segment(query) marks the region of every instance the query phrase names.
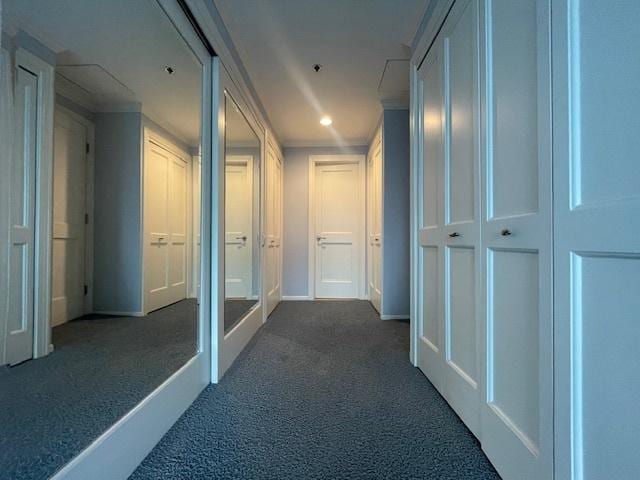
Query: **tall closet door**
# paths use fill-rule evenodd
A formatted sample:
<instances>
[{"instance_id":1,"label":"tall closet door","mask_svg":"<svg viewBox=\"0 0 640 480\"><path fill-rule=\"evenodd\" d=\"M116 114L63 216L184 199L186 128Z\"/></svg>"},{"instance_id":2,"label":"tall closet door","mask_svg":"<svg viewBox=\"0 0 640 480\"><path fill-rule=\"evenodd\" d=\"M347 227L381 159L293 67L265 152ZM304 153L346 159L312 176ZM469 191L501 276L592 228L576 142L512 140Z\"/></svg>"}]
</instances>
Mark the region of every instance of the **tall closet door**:
<instances>
[{"instance_id":1,"label":"tall closet door","mask_svg":"<svg viewBox=\"0 0 640 480\"><path fill-rule=\"evenodd\" d=\"M484 25L488 49L486 56L486 161L484 165L483 199L485 203L482 232L486 289L486 392L482 409L481 437L483 448L504 479L552 479L552 400L552 302L551 160L550 49L549 0L518 2L510 0L486 1Z\"/></svg>"},{"instance_id":2,"label":"tall closet door","mask_svg":"<svg viewBox=\"0 0 640 480\"><path fill-rule=\"evenodd\" d=\"M479 436L479 380L481 371L479 363L479 290L481 285L479 170L478 12L477 1L463 1L456 4L423 66L423 83L425 143L423 150L423 228L421 232L423 275L423 312L422 341L419 348L420 364L427 374L434 372L434 383L471 430Z\"/></svg>"},{"instance_id":3,"label":"tall closet door","mask_svg":"<svg viewBox=\"0 0 640 480\"><path fill-rule=\"evenodd\" d=\"M281 300L281 225L282 203L282 166L281 161L272 146L268 144L267 152L266 175L266 220L265 224L266 236L266 265L267 314L268 316Z\"/></svg>"},{"instance_id":4,"label":"tall closet door","mask_svg":"<svg viewBox=\"0 0 640 480\"><path fill-rule=\"evenodd\" d=\"M15 104L15 130L11 170L10 251L9 264L10 272L8 298L9 307L8 316L8 326L6 340L6 363L15 364L33 358L34 300L35 237L36 167L37 111L37 98L38 80L36 76L20 67L16 71Z\"/></svg>"},{"instance_id":5,"label":"tall closet door","mask_svg":"<svg viewBox=\"0 0 640 480\"><path fill-rule=\"evenodd\" d=\"M638 26L640 22L640 2L633 0L610 2L553 0L554 143L555 327L555 392L556 476L557 480L638 479L640 470L640 418L637 411L640 394L640 186L640 60L638 54Z\"/></svg>"},{"instance_id":6,"label":"tall closet door","mask_svg":"<svg viewBox=\"0 0 640 480\"><path fill-rule=\"evenodd\" d=\"M145 302L146 313L186 298L187 286L187 166L185 161L169 150L152 141L148 141L145 156L145 199L144 203L145 223L145 249L144 264L146 297Z\"/></svg>"},{"instance_id":7,"label":"tall closet door","mask_svg":"<svg viewBox=\"0 0 640 480\"><path fill-rule=\"evenodd\" d=\"M369 228L368 237L370 261L369 264L369 294L371 302L378 312L381 312L382 284L382 204L383 200L382 195L382 144L381 131L379 131L374 141L374 145L368 160L369 212Z\"/></svg>"}]
</instances>

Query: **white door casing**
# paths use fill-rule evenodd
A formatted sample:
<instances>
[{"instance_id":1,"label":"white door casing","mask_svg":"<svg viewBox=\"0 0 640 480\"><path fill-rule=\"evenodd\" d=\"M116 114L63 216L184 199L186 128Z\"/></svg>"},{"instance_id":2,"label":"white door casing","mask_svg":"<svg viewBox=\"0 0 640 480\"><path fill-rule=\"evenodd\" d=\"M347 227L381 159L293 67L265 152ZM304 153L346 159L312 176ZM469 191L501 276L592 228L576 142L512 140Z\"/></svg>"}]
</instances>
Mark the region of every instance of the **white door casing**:
<instances>
[{"instance_id":1,"label":"white door casing","mask_svg":"<svg viewBox=\"0 0 640 480\"><path fill-rule=\"evenodd\" d=\"M368 233L367 238L369 256L368 283L369 298L375 309L380 313L382 298L382 209L383 205L382 178L382 129L380 128L375 136L374 141L368 159L368 184L369 188L368 203Z\"/></svg>"},{"instance_id":2,"label":"white door casing","mask_svg":"<svg viewBox=\"0 0 640 480\"><path fill-rule=\"evenodd\" d=\"M463 1L456 4L444 25L441 34L432 47L420 71L423 81L424 119L423 174L423 223L420 233L423 290L421 331L418 343L418 364L474 434L479 437L480 417L479 398L481 386L479 310L481 281L480 230L479 148L478 33L478 2Z\"/></svg>"},{"instance_id":3,"label":"white door casing","mask_svg":"<svg viewBox=\"0 0 640 480\"><path fill-rule=\"evenodd\" d=\"M281 297L281 266L282 204L282 160L276 150L268 140L266 156L266 189L265 193L266 201L265 221L266 249L266 269L265 273L266 279L265 285L267 298L266 305L266 316L270 314L280 301Z\"/></svg>"},{"instance_id":4,"label":"white door casing","mask_svg":"<svg viewBox=\"0 0 640 480\"><path fill-rule=\"evenodd\" d=\"M167 142L145 129L144 188L144 283L145 287L144 304L145 313L158 309L187 297L187 220L188 216L187 173L187 154L178 150Z\"/></svg>"},{"instance_id":5,"label":"white door casing","mask_svg":"<svg viewBox=\"0 0 640 480\"><path fill-rule=\"evenodd\" d=\"M640 335L640 135L640 82L640 64L637 51L640 2L629 0L615 2L615 8L608 2L558 0L552 3L553 74L554 301L555 471L557 480L636 479L640 470L640 423L637 410L640 393L640 356L638 346Z\"/></svg>"},{"instance_id":6,"label":"white door casing","mask_svg":"<svg viewBox=\"0 0 640 480\"><path fill-rule=\"evenodd\" d=\"M231 155L226 157L225 178L226 183L225 192L225 210L226 214L225 227L225 298L252 298L252 223L253 217L252 213L253 195L252 184L253 174L252 169L253 159L249 157Z\"/></svg>"},{"instance_id":7,"label":"white door casing","mask_svg":"<svg viewBox=\"0 0 640 480\"><path fill-rule=\"evenodd\" d=\"M17 65L14 107L15 114L13 159L11 169L10 254L9 258L8 325L5 343L5 359L7 364L15 364L33 358L34 309L35 241L36 193L36 177L37 161L36 154L38 127L37 119L38 81L37 76Z\"/></svg>"},{"instance_id":8,"label":"white door casing","mask_svg":"<svg viewBox=\"0 0 640 480\"><path fill-rule=\"evenodd\" d=\"M315 298L362 298L361 288L364 284L364 238L365 233L364 176L364 155L331 155L329 156L310 156L310 256L313 264L309 270L313 277L310 283Z\"/></svg>"},{"instance_id":9,"label":"white door casing","mask_svg":"<svg viewBox=\"0 0 640 480\"><path fill-rule=\"evenodd\" d=\"M193 201L192 206L193 211L192 248L193 253L192 258L193 259L192 266L192 289L191 296L200 300L201 276L201 234L202 222L201 213L202 209L201 180L201 174L202 168L200 155L194 155L192 158L192 197Z\"/></svg>"},{"instance_id":10,"label":"white door casing","mask_svg":"<svg viewBox=\"0 0 640 480\"><path fill-rule=\"evenodd\" d=\"M92 140L85 122L81 122L61 108L56 107L54 124L54 175L52 273L52 326L56 326L87 313L85 306L85 298L89 293L89 280L86 276L87 264L92 262L87 256L88 224L88 195L90 195L88 182L89 156Z\"/></svg>"},{"instance_id":11,"label":"white door casing","mask_svg":"<svg viewBox=\"0 0 640 480\"><path fill-rule=\"evenodd\" d=\"M550 2L546 0L531 2L513 2L509 0L485 1L482 35L486 40L484 91L484 134L482 243L484 280L486 354L485 366L486 391L482 407L481 439L484 450L504 479L536 480L553 477L552 466L553 459L552 290L551 92L550 63Z\"/></svg>"}]
</instances>

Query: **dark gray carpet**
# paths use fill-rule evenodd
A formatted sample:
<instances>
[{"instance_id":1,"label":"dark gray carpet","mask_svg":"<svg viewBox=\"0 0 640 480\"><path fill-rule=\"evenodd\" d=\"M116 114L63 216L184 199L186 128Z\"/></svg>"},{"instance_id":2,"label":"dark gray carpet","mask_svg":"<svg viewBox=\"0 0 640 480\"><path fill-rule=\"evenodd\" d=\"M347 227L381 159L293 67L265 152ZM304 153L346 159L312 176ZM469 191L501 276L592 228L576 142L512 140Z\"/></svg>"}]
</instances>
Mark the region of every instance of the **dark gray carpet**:
<instances>
[{"instance_id":1,"label":"dark gray carpet","mask_svg":"<svg viewBox=\"0 0 640 480\"><path fill-rule=\"evenodd\" d=\"M14 367L0 367L0 479L46 479L70 460L192 357L196 348L196 318L197 306L195 300L186 300L139 318L97 316L73 321L53 329L54 352L45 358L29 361Z\"/></svg>"},{"instance_id":2,"label":"dark gray carpet","mask_svg":"<svg viewBox=\"0 0 640 480\"><path fill-rule=\"evenodd\" d=\"M362 301L328 302L283 302L218 385L208 387L133 474L131 480L196 479L393 479L484 480L499 479L476 440L420 371L408 364L409 326L407 322L381 321L371 306Z\"/></svg>"},{"instance_id":3,"label":"dark gray carpet","mask_svg":"<svg viewBox=\"0 0 640 480\"><path fill-rule=\"evenodd\" d=\"M258 302L254 300L238 299L226 299L224 303L224 331L225 333L232 329L235 324Z\"/></svg>"}]
</instances>

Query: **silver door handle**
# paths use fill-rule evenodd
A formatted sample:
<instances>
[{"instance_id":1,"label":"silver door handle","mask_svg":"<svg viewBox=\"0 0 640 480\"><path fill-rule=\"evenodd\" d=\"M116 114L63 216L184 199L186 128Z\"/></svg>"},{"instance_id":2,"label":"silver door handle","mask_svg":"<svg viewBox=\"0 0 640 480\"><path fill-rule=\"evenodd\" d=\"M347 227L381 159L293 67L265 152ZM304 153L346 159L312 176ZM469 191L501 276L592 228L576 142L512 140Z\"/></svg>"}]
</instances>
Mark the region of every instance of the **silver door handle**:
<instances>
[{"instance_id":1,"label":"silver door handle","mask_svg":"<svg viewBox=\"0 0 640 480\"><path fill-rule=\"evenodd\" d=\"M461 234L457 232L452 232L454 233L449 234L449 237L453 238L458 237L462 236L461 235Z\"/></svg>"},{"instance_id":2,"label":"silver door handle","mask_svg":"<svg viewBox=\"0 0 640 480\"><path fill-rule=\"evenodd\" d=\"M323 241L321 240L326 240L326 237L322 236L317 236L316 238L318 242Z\"/></svg>"},{"instance_id":3,"label":"silver door handle","mask_svg":"<svg viewBox=\"0 0 640 480\"><path fill-rule=\"evenodd\" d=\"M239 236L235 238L238 240L242 240L244 242L248 241L247 240L247 236Z\"/></svg>"},{"instance_id":4,"label":"silver door handle","mask_svg":"<svg viewBox=\"0 0 640 480\"><path fill-rule=\"evenodd\" d=\"M501 231L501 235L504 236L508 236L512 235L512 232L508 229L504 229Z\"/></svg>"}]
</instances>

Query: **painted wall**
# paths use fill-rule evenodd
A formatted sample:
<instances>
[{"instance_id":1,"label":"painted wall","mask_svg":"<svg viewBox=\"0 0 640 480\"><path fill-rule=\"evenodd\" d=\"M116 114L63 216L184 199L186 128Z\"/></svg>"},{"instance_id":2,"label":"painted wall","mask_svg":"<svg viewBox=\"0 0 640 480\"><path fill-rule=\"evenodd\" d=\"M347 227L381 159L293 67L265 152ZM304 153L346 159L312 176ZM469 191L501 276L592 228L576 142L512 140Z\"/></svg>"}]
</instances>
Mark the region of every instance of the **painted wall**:
<instances>
[{"instance_id":1,"label":"painted wall","mask_svg":"<svg viewBox=\"0 0 640 480\"><path fill-rule=\"evenodd\" d=\"M138 113L98 113L95 117L96 128L95 173L94 256L94 307L95 311L138 312L142 310L141 297L142 259L140 235L141 209L141 179L142 115Z\"/></svg>"},{"instance_id":2,"label":"painted wall","mask_svg":"<svg viewBox=\"0 0 640 480\"><path fill-rule=\"evenodd\" d=\"M283 153L284 158L283 185L283 265L282 296L308 296L308 261L309 257L308 236L309 206L309 168L308 164L310 155L357 154L367 155L367 146L353 147L285 147Z\"/></svg>"},{"instance_id":3,"label":"painted wall","mask_svg":"<svg viewBox=\"0 0 640 480\"><path fill-rule=\"evenodd\" d=\"M383 114L383 156L384 160L383 209L384 214L383 237L383 292L382 315L400 315L409 318L410 306L410 248L409 244L410 224L410 159L409 110L385 110Z\"/></svg>"}]
</instances>

